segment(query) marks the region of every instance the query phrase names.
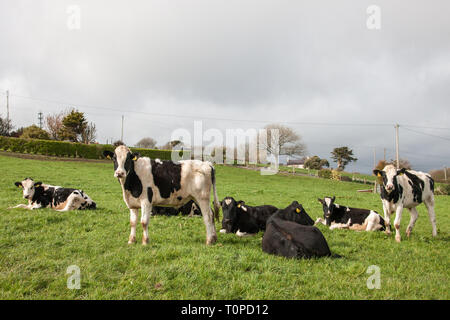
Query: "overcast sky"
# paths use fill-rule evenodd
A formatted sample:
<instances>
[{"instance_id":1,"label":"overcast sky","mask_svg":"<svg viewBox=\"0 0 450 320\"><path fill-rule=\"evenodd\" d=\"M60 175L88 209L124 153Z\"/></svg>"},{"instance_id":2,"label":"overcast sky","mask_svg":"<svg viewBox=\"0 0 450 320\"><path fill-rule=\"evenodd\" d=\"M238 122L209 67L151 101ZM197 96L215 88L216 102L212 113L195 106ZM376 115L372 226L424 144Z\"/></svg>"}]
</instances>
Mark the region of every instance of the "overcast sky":
<instances>
[{"instance_id":1,"label":"overcast sky","mask_svg":"<svg viewBox=\"0 0 450 320\"><path fill-rule=\"evenodd\" d=\"M370 172L373 166L373 149L381 159L386 147L388 160L395 156L394 123L400 123L400 156L409 160L415 169L427 171L450 164L450 0L418 1L366 1L362 0L342 1L184 0L136 1L34 1L0 0L0 115L6 115L6 90L10 90L10 114L15 128L37 123L38 111L48 114L72 107L77 108L97 125L99 142L120 138L121 116L125 116L124 141L131 146L144 136L154 137L161 146L168 141L174 129L181 128L192 130L194 119L203 119L203 129L259 128L270 122L286 122L302 136L310 154L328 158L333 147L346 145L352 148L358 161L348 167L348 171ZM367 8L373 4L380 6L381 29L369 29ZM80 9L80 29L77 28L76 12L69 8L74 5Z\"/></svg>"}]
</instances>

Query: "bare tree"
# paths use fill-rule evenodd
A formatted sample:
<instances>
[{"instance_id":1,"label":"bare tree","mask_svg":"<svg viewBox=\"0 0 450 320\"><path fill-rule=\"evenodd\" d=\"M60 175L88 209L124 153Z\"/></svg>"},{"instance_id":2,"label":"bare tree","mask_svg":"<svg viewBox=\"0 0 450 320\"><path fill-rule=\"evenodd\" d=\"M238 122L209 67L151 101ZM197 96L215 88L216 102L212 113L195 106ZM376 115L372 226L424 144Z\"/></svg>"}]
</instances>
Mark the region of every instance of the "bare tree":
<instances>
[{"instance_id":1,"label":"bare tree","mask_svg":"<svg viewBox=\"0 0 450 320\"><path fill-rule=\"evenodd\" d=\"M90 144L95 142L97 133L96 131L96 127L94 123L90 122L84 129L81 134L82 142L86 144Z\"/></svg>"},{"instance_id":2,"label":"bare tree","mask_svg":"<svg viewBox=\"0 0 450 320\"><path fill-rule=\"evenodd\" d=\"M306 154L306 145L302 141L302 137L291 128L280 124L269 124L264 127L267 131L267 143L262 147L266 148L268 153L275 154L299 155L300 156ZM278 144L274 143L272 140L272 130L278 130Z\"/></svg>"},{"instance_id":3,"label":"bare tree","mask_svg":"<svg viewBox=\"0 0 450 320\"><path fill-rule=\"evenodd\" d=\"M66 116L68 112L67 111L63 111L63 112L47 115L45 119L45 126L50 135L50 138L54 140L60 140L60 133L63 126L63 120L65 116Z\"/></svg>"},{"instance_id":4,"label":"bare tree","mask_svg":"<svg viewBox=\"0 0 450 320\"><path fill-rule=\"evenodd\" d=\"M137 142L136 146L140 148L146 148L153 149L156 147L157 141L150 137L146 137Z\"/></svg>"},{"instance_id":5,"label":"bare tree","mask_svg":"<svg viewBox=\"0 0 450 320\"><path fill-rule=\"evenodd\" d=\"M12 124L11 126L11 121L8 119L0 117L0 135L3 136L8 136L10 132L13 128Z\"/></svg>"}]
</instances>

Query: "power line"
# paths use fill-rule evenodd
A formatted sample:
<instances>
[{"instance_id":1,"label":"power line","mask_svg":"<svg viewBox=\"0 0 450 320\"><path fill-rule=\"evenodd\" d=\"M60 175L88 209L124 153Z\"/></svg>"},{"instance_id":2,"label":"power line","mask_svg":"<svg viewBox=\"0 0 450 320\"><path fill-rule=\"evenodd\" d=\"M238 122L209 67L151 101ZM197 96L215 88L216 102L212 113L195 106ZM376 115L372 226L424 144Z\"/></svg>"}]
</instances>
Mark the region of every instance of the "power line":
<instances>
[{"instance_id":1,"label":"power line","mask_svg":"<svg viewBox=\"0 0 450 320\"><path fill-rule=\"evenodd\" d=\"M406 127L403 128L407 130L415 133L424 135L433 137L445 140L450 141L450 138L446 137L444 137L436 135L430 134L423 132L418 131L410 129Z\"/></svg>"},{"instance_id":2,"label":"power line","mask_svg":"<svg viewBox=\"0 0 450 320\"><path fill-rule=\"evenodd\" d=\"M19 98L45 102L54 104L58 104L81 107L87 108L104 110L123 113L123 112L148 115L153 116L177 118L199 119L210 120L240 122L267 123L278 122L287 124L298 125L328 126L352 126L359 127L363 126L378 127L383 127L390 126L393 124L383 123L350 123L328 122L309 122L287 121L261 120L236 118L225 118L201 115L191 115L173 114L149 112L134 110L129 110L126 108L120 109L108 107L80 104L55 100L38 98L14 94L13 96Z\"/></svg>"}]
</instances>

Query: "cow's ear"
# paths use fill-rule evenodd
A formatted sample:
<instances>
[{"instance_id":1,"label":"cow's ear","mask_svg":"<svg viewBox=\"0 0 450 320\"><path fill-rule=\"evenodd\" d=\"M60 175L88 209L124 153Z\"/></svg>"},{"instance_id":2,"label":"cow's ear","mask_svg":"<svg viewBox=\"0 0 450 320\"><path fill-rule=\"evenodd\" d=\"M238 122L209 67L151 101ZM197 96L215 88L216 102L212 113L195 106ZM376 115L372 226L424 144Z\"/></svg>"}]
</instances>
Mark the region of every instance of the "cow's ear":
<instances>
[{"instance_id":1,"label":"cow's ear","mask_svg":"<svg viewBox=\"0 0 450 320\"><path fill-rule=\"evenodd\" d=\"M403 168L397 171L397 175L402 175L407 171L405 170L407 169Z\"/></svg>"},{"instance_id":2,"label":"cow's ear","mask_svg":"<svg viewBox=\"0 0 450 320\"><path fill-rule=\"evenodd\" d=\"M301 211L302 208L301 207L297 207L296 209L296 213L299 213L297 214L301 213L302 209Z\"/></svg>"},{"instance_id":3,"label":"cow's ear","mask_svg":"<svg viewBox=\"0 0 450 320\"><path fill-rule=\"evenodd\" d=\"M14 183L16 187L21 188L23 188L23 186L21 182L16 182Z\"/></svg>"},{"instance_id":4,"label":"cow's ear","mask_svg":"<svg viewBox=\"0 0 450 320\"><path fill-rule=\"evenodd\" d=\"M381 171L377 169L375 169L374 171L373 169L373 174L376 176L381 177L382 175Z\"/></svg>"},{"instance_id":5,"label":"cow's ear","mask_svg":"<svg viewBox=\"0 0 450 320\"><path fill-rule=\"evenodd\" d=\"M324 202L324 200L319 198L317 199L322 205Z\"/></svg>"},{"instance_id":6,"label":"cow's ear","mask_svg":"<svg viewBox=\"0 0 450 320\"><path fill-rule=\"evenodd\" d=\"M140 157L140 154L138 153L133 153L132 156L132 160L135 161Z\"/></svg>"},{"instance_id":7,"label":"cow's ear","mask_svg":"<svg viewBox=\"0 0 450 320\"><path fill-rule=\"evenodd\" d=\"M41 186L42 184L42 182L35 182L34 184L34 188L35 186L36 188Z\"/></svg>"},{"instance_id":8,"label":"cow's ear","mask_svg":"<svg viewBox=\"0 0 450 320\"><path fill-rule=\"evenodd\" d=\"M332 202L334 202L336 198L335 195L334 197L333 195Z\"/></svg>"},{"instance_id":9,"label":"cow's ear","mask_svg":"<svg viewBox=\"0 0 450 320\"><path fill-rule=\"evenodd\" d=\"M106 150L103 152L103 156L108 159L112 159L114 155L114 153L108 150Z\"/></svg>"}]
</instances>

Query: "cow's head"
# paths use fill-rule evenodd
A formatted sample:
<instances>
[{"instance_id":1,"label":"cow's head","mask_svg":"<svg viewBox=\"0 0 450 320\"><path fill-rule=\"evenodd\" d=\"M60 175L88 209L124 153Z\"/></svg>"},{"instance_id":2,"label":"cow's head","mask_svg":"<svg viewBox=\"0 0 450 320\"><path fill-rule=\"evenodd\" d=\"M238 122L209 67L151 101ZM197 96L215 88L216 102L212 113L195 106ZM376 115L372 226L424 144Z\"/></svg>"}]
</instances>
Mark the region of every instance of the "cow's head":
<instances>
[{"instance_id":1,"label":"cow's head","mask_svg":"<svg viewBox=\"0 0 450 320\"><path fill-rule=\"evenodd\" d=\"M329 227L331 224L331 219L333 215L335 207L337 206L334 203L335 199L336 199L334 195L331 199L331 197L325 197L324 199L320 199L319 197L318 201L322 204L323 207L324 217L326 221L326 223Z\"/></svg>"},{"instance_id":2,"label":"cow's head","mask_svg":"<svg viewBox=\"0 0 450 320\"><path fill-rule=\"evenodd\" d=\"M83 201L81 204L80 209L96 209L96 204L88 195L83 192L83 190L80 190L80 196L83 197ZM74 191L74 193L78 193L78 191Z\"/></svg>"},{"instance_id":3,"label":"cow's head","mask_svg":"<svg viewBox=\"0 0 450 320\"><path fill-rule=\"evenodd\" d=\"M383 170L379 170L377 169L373 170L374 175L378 176L376 177L381 177L383 181L383 186L388 194L395 190L396 189L398 184L397 181L397 176L402 175L406 172L405 168L398 170L392 165L386 165Z\"/></svg>"},{"instance_id":4,"label":"cow's head","mask_svg":"<svg viewBox=\"0 0 450 320\"><path fill-rule=\"evenodd\" d=\"M242 201L237 202L234 198L230 197L225 197L220 203L222 208L223 216L222 224L222 228L219 232L226 233L233 233L237 231L237 225L239 217L238 212L239 207L242 205Z\"/></svg>"},{"instance_id":5,"label":"cow's head","mask_svg":"<svg viewBox=\"0 0 450 320\"><path fill-rule=\"evenodd\" d=\"M106 158L113 160L114 164L114 177L121 179L125 179L128 174L134 167L134 163L139 157L139 153L132 153L130 149L124 145L121 145L116 148L114 152L109 151L105 150L103 154Z\"/></svg>"},{"instance_id":6,"label":"cow's head","mask_svg":"<svg viewBox=\"0 0 450 320\"><path fill-rule=\"evenodd\" d=\"M314 225L314 222L304 209L303 206L296 201L293 201L289 206L284 209L280 210L282 211L283 219L290 221L291 221L304 225L310 225L310 226Z\"/></svg>"},{"instance_id":7,"label":"cow's head","mask_svg":"<svg viewBox=\"0 0 450 320\"><path fill-rule=\"evenodd\" d=\"M43 182L34 182L32 178L25 178L23 181L19 182L15 182L15 184L18 188L22 188L23 190L23 198L30 200L32 200L35 193L36 189L37 188L41 187L42 183Z\"/></svg>"}]
</instances>

